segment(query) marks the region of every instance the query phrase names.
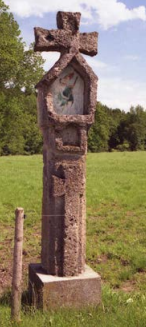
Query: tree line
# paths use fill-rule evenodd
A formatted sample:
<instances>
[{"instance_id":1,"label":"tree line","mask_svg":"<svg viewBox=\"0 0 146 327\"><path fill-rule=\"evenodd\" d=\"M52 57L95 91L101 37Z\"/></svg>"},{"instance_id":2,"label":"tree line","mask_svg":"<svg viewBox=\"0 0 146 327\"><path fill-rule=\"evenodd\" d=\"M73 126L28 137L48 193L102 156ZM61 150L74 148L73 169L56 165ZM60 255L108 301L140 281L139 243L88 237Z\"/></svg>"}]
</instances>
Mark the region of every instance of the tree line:
<instances>
[{"instance_id":1,"label":"tree line","mask_svg":"<svg viewBox=\"0 0 146 327\"><path fill-rule=\"evenodd\" d=\"M14 18L13 14L9 12L9 9L2 0L0 0L0 155L33 154L42 153L42 138L37 125L37 119L36 98L35 85L41 78L44 74L43 65L44 62L40 54L34 53L32 44L28 49L21 37L21 32L17 23ZM122 151L126 150L131 151L142 150L146 150L146 111L141 106L131 107L127 114L119 109L112 109L98 102L96 108L95 119L95 123L90 129L88 137L88 151L93 152L110 151L117 150Z\"/></svg>"},{"instance_id":2,"label":"tree line","mask_svg":"<svg viewBox=\"0 0 146 327\"><path fill-rule=\"evenodd\" d=\"M122 111L119 109L112 109L100 103L97 103L96 111L95 116L95 124L91 128L89 132L88 141L88 149L90 152L113 151L115 150L120 151L129 151L146 150L146 112L143 107L139 105L135 107L130 108L129 112Z\"/></svg>"}]
</instances>

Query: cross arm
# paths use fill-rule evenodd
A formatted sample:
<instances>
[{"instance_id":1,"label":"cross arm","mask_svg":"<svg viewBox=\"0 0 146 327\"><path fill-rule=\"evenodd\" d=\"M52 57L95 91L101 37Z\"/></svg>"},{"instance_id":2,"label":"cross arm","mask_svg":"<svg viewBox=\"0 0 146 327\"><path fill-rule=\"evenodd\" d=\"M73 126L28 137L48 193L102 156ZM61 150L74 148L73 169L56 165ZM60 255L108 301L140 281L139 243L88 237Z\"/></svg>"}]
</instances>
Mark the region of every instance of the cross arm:
<instances>
[{"instance_id":1,"label":"cross arm","mask_svg":"<svg viewBox=\"0 0 146 327\"><path fill-rule=\"evenodd\" d=\"M73 35L72 35L71 31L59 30L47 30L39 27L35 27L37 28L34 28L35 38L35 42L34 51L57 51L61 52L61 50L66 49L66 50L70 48L71 43L73 39Z\"/></svg>"},{"instance_id":2,"label":"cross arm","mask_svg":"<svg viewBox=\"0 0 146 327\"><path fill-rule=\"evenodd\" d=\"M37 28L34 28L35 36L35 42L34 51L56 51L61 52L64 50L70 51L68 50L73 46L71 45L75 45L76 50L79 51L84 54L88 55L93 56L97 54L97 44L98 34L97 32L87 33L82 33L77 35L73 35L72 32L73 31L60 29L56 30L47 30L39 27L35 27Z\"/></svg>"},{"instance_id":3,"label":"cross arm","mask_svg":"<svg viewBox=\"0 0 146 327\"><path fill-rule=\"evenodd\" d=\"M87 55L93 56L97 54L98 50L97 46L98 38L98 33L96 32L92 32L90 33L82 33L80 34L79 45L80 43L79 48L80 52Z\"/></svg>"}]
</instances>

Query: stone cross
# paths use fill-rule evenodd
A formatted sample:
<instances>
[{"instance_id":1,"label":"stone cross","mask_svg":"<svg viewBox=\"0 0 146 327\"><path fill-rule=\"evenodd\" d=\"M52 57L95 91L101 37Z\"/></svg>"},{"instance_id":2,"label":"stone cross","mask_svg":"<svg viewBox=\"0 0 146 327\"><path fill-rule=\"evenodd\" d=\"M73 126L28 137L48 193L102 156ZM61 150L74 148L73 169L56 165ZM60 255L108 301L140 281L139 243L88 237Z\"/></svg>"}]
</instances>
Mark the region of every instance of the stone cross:
<instances>
[{"instance_id":1,"label":"stone cross","mask_svg":"<svg viewBox=\"0 0 146 327\"><path fill-rule=\"evenodd\" d=\"M66 52L72 51L76 53L80 52L87 55L93 56L97 54L97 38L98 34L97 32L87 33L79 33L79 28L81 13L76 13L58 12L57 17L57 22L58 30L49 30L43 29L38 27L34 29L35 31L35 44L34 51L60 51L58 52L68 51Z\"/></svg>"},{"instance_id":2,"label":"stone cross","mask_svg":"<svg viewBox=\"0 0 146 327\"><path fill-rule=\"evenodd\" d=\"M61 54L59 59L36 86L38 93L38 123L43 135L43 159L44 163L43 174L42 228L42 241L41 264L29 264L29 288L30 298L32 302L36 307L44 309L48 308L53 309L60 308L61 306L78 308L87 305L97 305L101 299L101 277L85 264L86 226L86 198L85 194L86 176L86 168L87 134L90 127L94 121L94 117L97 99L97 77L80 53L82 53L93 56L97 53L97 33L79 33L80 13L58 12L57 17L57 22L58 30L45 30L41 28L35 28L35 51L59 51Z\"/></svg>"},{"instance_id":3,"label":"stone cross","mask_svg":"<svg viewBox=\"0 0 146 327\"><path fill-rule=\"evenodd\" d=\"M97 51L97 32L79 34L80 13L57 12L57 22L58 30L47 30L40 28L35 28L35 51L57 51L61 52L60 58L50 70L37 85L38 93L38 117L40 129L42 130L44 143L43 150L44 165L43 176L43 194L42 217L42 246L41 263L43 268L47 274L59 276L77 276L85 270L86 209L85 185L86 179L86 167L87 133L89 128L94 121L94 115L96 104L97 77L79 52L92 56L96 55Z\"/></svg>"}]
</instances>

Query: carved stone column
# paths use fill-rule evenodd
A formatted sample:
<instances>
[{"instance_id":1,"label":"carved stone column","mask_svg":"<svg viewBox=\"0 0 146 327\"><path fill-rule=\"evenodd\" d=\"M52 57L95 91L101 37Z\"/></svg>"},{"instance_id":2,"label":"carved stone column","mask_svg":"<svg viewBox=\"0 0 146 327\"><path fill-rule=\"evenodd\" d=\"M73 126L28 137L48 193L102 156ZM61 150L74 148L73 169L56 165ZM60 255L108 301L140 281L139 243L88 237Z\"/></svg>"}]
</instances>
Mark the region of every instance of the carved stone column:
<instances>
[{"instance_id":1,"label":"carved stone column","mask_svg":"<svg viewBox=\"0 0 146 327\"><path fill-rule=\"evenodd\" d=\"M60 295L57 289L61 286L64 306L69 302L69 305L82 304L97 304L100 300L100 277L89 268L85 267L86 225L86 198L85 194L86 182L86 166L87 138L88 130L94 121L94 115L97 98L97 77L79 52L94 56L97 52L97 32L79 34L80 13L72 13L58 12L57 19L58 30L45 30L41 28L35 28L35 51L60 51L61 54L59 60L55 64L36 86L38 93L38 118L39 126L42 131L44 144L43 149L44 170L43 171L43 194L42 217L42 240L41 263L39 267L30 266L30 286L33 280L36 288L36 292L37 296L44 299L42 293L45 289L45 280L47 280L47 301L46 307L51 304L51 296L55 296L55 300L60 306L61 300ZM53 293L51 281L55 284ZM36 303L44 303L39 298ZM65 290L62 286L66 279ZM43 277L39 276L43 271ZM78 286L78 292L74 287Z\"/></svg>"}]
</instances>

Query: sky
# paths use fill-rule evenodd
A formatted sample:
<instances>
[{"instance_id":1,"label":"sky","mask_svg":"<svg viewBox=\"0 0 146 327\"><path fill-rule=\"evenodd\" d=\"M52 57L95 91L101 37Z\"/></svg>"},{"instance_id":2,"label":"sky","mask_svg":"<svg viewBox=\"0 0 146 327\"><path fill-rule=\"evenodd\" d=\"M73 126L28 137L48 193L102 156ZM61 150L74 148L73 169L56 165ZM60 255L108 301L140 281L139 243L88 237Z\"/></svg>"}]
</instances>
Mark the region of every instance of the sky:
<instances>
[{"instance_id":1,"label":"sky","mask_svg":"<svg viewBox=\"0 0 146 327\"><path fill-rule=\"evenodd\" d=\"M146 110L146 0L69 0L3 0L9 7L19 25L22 32L22 36L27 45L34 41L34 36L33 27L40 27L50 29L56 29L56 14L58 10L67 11L77 11L81 12L81 17L80 32L88 32L96 31L99 33L98 48L98 55L94 57L84 56L87 61L99 78L98 85L98 95L97 100L112 108L119 108L127 112L131 106L142 105ZM45 70L49 70L58 58L60 53L52 52L53 53L43 52L42 55L45 60Z\"/></svg>"}]
</instances>

